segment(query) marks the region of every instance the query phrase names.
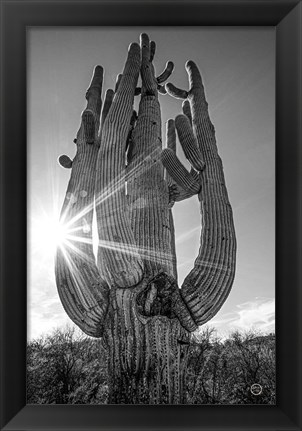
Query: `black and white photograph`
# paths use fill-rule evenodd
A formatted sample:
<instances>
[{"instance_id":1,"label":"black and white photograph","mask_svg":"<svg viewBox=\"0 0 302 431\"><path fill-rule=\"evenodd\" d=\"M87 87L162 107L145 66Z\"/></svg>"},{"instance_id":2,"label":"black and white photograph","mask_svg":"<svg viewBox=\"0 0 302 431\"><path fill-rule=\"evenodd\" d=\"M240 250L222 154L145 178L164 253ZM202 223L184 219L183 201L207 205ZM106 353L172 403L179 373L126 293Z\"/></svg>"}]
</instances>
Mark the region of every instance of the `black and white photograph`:
<instances>
[{"instance_id":1,"label":"black and white photograph","mask_svg":"<svg viewBox=\"0 0 302 431\"><path fill-rule=\"evenodd\" d=\"M27 28L27 298L27 404L242 405L276 405L275 312L275 33L274 27L185 27L41 27Z\"/></svg>"}]
</instances>

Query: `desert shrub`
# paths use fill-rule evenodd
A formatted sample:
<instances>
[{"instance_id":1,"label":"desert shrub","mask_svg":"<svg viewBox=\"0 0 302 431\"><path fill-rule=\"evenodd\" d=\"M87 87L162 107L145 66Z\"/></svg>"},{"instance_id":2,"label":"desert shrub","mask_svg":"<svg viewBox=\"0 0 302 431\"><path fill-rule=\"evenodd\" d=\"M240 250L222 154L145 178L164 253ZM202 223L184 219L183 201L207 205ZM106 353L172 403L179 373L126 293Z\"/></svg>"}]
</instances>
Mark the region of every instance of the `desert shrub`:
<instances>
[{"instance_id":1,"label":"desert shrub","mask_svg":"<svg viewBox=\"0 0 302 431\"><path fill-rule=\"evenodd\" d=\"M216 335L215 328L206 328L192 338L189 348L186 385L187 404L275 404L275 334L264 335L255 331L243 333L235 332L229 337L223 340ZM55 331L51 334L29 342L27 346L27 403L32 404L103 404L107 402L108 390L107 359L105 350L100 339L94 339L80 334L73 328L67 327ZM258 395L252 395L251 386L256 383L262 385L262 393Z\"/></svg>"},{"instance_id":2,"label":"desert shrub","mask_svg":"<svg viewBox=\"0 0 302 431\"><path fill-rule=\"evenodd\" d=\"M107 378L106 357L106 353L102 346L101 340L95 340L83 335L79 335L73 328L68 327L64 329L59 329L55 331L50 335L28 343L27 350L27 402L30 404L99 404L106 403L107 397L107 388L106 384Z\"/></svg>"},{"instance_id":3,"label":"desert shrub","mask_svg":"<svg viewBox=\"0 0 302 431\"><path fill-rule=\"evenodd\" d=\"M198 338L193 341L190 351L188 362L187 395L188 404L275 404L276 400L275 387L275 338L274 334L264 335L255 331L243 333L235 332L226 340L222 340L215 336L215 330L206 330L201 333ZM252 384L260 384L263 392L259 395L254 395L251 390Z\"/></svg>"}]
</instances>

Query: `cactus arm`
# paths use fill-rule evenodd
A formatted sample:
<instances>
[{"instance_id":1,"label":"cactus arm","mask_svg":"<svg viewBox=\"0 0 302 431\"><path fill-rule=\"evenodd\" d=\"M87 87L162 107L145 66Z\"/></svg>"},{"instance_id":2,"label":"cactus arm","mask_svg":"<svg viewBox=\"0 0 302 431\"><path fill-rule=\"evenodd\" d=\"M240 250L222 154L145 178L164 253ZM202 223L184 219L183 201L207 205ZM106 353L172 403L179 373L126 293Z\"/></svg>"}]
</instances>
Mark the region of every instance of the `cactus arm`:
<instances>
[{"instance_id":1,"label":"cactus arm","mask_svg":"<svg viewBox=\"0 0 302 431\"><path fill-rule=\"evenodd\" d=\"M155 44L151 42L146 34L142 34L140 40L142 59L141 69L142 87L137 120L131 136L131 146L128 151L127 182L127 198L129 206L129 214L134 235L144 261L146 273L151 274L163 271L171 274L173 270L171 247L171 238L169 212L167 208L168 196L167 186L163 176L164 171L162 166L159 162L159 155L162 149L161 136L161 115L155 71L152 61L155 53Z\"/></svg>"},{"instance_id":2,"label":"cactus arm","mask_svg":"<svg viewBox=\"0 0 302 431\"><path fill-rule=\"evenodd\" d=\"M164 149L161 155L161 159L163 164L168 171L170 175L181 188L193 194L197 194L200 189L200 184L191 174L184 166L173 151L174 150L168 149Z\"/></svg>"},{"instance_id":3,"label":"cactus arm","mask_svg":"<svg viewBox=\"0 0 302 431\"><path fill-rule=\"evenodd\" d=\"M181 99L187 99L188 95L188 92L184 90L180 89L172 84L173 83L168 83L165 85L167 92L167 93L176 98Z\"/></svg>"},{"instance_id":4,"label":"cactus arm","mask_svg":"<svg viewBox=\"0 0 302 431\"><path fill-rule=\"evenodd\" d=\"M157 76L156 80L158 84L160 84L164 82L169 78L173 71L174 67L174 66L173 62L169 61L168 61L164 70L159 76Z\"/></svg>"},{"instance_id":5,"label":"cactus arm","mask_svg":"<svg viewBox=\"0 0 302 431\"><path fill-rule=\"evenodd\" d=\"M181 294L197 326L203 324L210 320L218 311L225 301L230 291L235 275L236 241L232 210L228 197L222 164L217 148L214 129L209 116L207 103L200 73L194 62L190 61L186 65L190 83L190 89L187 93L191 109L193 130L191 128L189 116L179 116L176 122L177 132L185 153L194 141L194 135L196 138L195 143L203 157L199 161L204 168L199 174L201 187L198 196L200 203L202 227L199 252L192 270L185 279L181 289ZM171 163L167 168L171 176L171 170L178 168ZM168 92L175 94L174 87L172 93L170 85L166 85ZM194 157L187 153L187 157L193 162Z\"/></svg>"},{"instance_id":6,"label":"cactus arm","mask_svg":"<svg viewBox=\"0 0 302 431\"><path fill-rule=\"evenodd\" d=\"M169 61L166 64L164 71L159 75L155 78L155 72L153 64L152 64L154 57L156 49L156 45L154 41L149 42L148 36L142 33L141 38L143 59L142 66L142 75L144 75L143 82L144 91L151 95L157 93L156 88L160 94L166 94L167 92L164 86L160 85L167 80L173 72L174 66L173 62ZM142 93L142 87L137 87L134 95L138 95Z\"/></svg>"},{"instance_id":7,"label":"cactus arm","mask_svg":"<svg viewBox=\"0 0 302 431\"><path fill-rule=\"evenodd\" d=\"M204 169L205 165L201 152L200 148L199 148L194 135L193 130L191 127L190 122L188 117L184 115L178 115L175 120L175 124L177 129L178 135L180 142L183 142L182 148L187 159L191 164L195 171L200 172Z\"/></svg>"},{"instance_id":8,"label":"cactus arm","mask_svg":"<svg viewBox=\"0 0 302 431\"><path fill-rule=\"evenodd\" d=\"M149 60L151 64L153 61L156 50L156 45L155 41L150 41L150 51Z\"/></svg>"},{"instance_id":9,"label":"cactus arm","mask_svg":"<svg viewBox=\"0 0 302 431\"><path fill-rule=\"evenodd\" d=\"M96 140L101 106L101 95L103 76L103 69L97 65L90 86L86 94L87 106L83 113L80 128L77 135L77 152L72 164L71 176L69 182L61 213L60 221L66 233L63 243L57 249L55 259L55 275L58 292L63 306L68 315L86 334L97 337L101 336L103 331L103 323L107 312L109 291L107 285L101 278L96 266L92 245L92 223L95 179L94 174L96 166L98 147Z\"/></svg>"},{"instance_id":10,"label":"cactus arm","mask_svg":"<svg viewBox=\"0 0 302 431\"><path fill-rule=\"evenodd\" d=\"M125 184L125 158L126 146L130 122L133 111L133 100L140 67L140 48L138 44L131 44L128 52L128 56L123 73L118 79L117 89L110 108L103 125L101 133L101 143L97 161L95 198L99 241L99 246L103 255L110 278L110 283L119 287L127 288L136 285L143 277L143 264L137 249L126 207Z\"/></svg>"},{"instance_id":11,"label":"cactus arm","mask_svg":"<svg viewBox=\"0 0 302 431\"><path fill-rule=\"evenodd\" d=\"M161 153L161 161L166 168L165 176L169 190L169 207L172 208L175 202L184 200L199 192L200 188L199 178L194 168L191 169L190 174L187 170L180 162L176 155L176 141L175 122L173 119L169 119L166 126L166 138L167 148ZM186 148L187 153L193 150L192 158L200 157L199 152L191 145L187 150ZM178 166L178 169L173 168L174 164ZM203 166L196 165L197 168L202 168ZM171 171L171 175L170 176L166 170Z\"/></svg>"},{"instance_id":12,"label":"cactus arm","mask_svg":"<svg viewBox=\"0 0 302 431\"><path fill-rule=\"evenodd\" d=\"M112 89L108 89L106 92L104 104L102 111L101 120L101 129L102 129L106 118L112 103L114 95L114 91Z\"/></svg>"}]
</instances>

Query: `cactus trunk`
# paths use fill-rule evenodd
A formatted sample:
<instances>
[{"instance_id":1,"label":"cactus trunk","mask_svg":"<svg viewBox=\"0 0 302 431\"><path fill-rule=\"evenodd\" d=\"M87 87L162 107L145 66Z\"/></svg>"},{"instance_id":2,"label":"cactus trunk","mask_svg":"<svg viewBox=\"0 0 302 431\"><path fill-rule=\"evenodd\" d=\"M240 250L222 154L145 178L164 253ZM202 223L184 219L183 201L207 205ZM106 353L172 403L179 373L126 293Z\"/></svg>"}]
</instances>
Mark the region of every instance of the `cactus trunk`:
<instances>
[{"instance_id":1,"label":"cactus trunk","mask_svg":"<svg viewBox=\"0 0 302 431\"><path fill-rule=\"evenodd\" d=\"M169 275L175 277L175 254L172 248L174 239L171 212L168 206L168 190L164 175L164 170L159 158L162 148L160 107L157 95L143 95L140 102L137 122L131 136L131 142L128 150L127 183L127 201L128 213L137 248L143 260L145 279L133 289L110 289L110 308L105 333L105 338L108 348L109 394L109 403L128 404L178 404L184 402L184 384L189 332L184 329L176 318L172 319L165 316L152 316L152 305L165 286L150 284L150 280L160 273Z\"/></svg>"},{"instance_id":2,"label":"cactus trunk","mask_svg":"<svg viewBox=\"0 0 302 431\"><path fill-rule=\"evenodd\" d=\"M188 347L188 334L179 323L177 319L169 319L163 316L147 317L140 313L135 304L142 286L132 289L112 289L110 293L110 307L104 335L104 341L108 350L109 404L179 404L185 402L185 372Z\"/></svg>"}]
</instances>

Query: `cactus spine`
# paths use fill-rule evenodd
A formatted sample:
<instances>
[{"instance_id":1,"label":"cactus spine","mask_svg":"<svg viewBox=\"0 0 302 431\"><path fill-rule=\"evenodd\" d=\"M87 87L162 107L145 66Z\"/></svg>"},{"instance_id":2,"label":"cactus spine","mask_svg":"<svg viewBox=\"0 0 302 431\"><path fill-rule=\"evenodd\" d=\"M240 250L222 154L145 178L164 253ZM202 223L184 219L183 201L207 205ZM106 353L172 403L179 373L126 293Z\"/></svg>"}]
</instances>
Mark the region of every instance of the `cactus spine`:
<instances>
[{"instance_id":1,"label":"cactus spine","mask_svg":"<svg viewBox=\"0 0 302 431\"><path fill-rule=\"evenodd\" d=\"M187 64L191 87L189 91L181 90L171 84L162 85L172 72L174 63L168 62L163 73L156 77L153 63L156 47L146 34L142 34L140 44L131 44L123 73L118 77L115 90L107 90L103 110L101 96L104 70L98 65L86 94L87 104L76 140L77 152L73 161L62 155L59 160L63 167L71 168L71 176L62 210L61 221L68 229L65 247L58 248L56 258L56 281L61 301L70 318L87 334L103 339L108 351L109 385L109 403L177 404L185 402L184 385L186 362L190 333L216 313L228 295L235 272L235 237L231 210L226 191L221 162L218 156L213 127L210 121L199 71L192 61ZM174 227L171 209L175 202L189 197L198 194L201 206L202 220L201 246L193 269L179 290L177 282ZM167 123L167 148L162 150L161 127L161 114L158 94L167 92L175 96L185 98L182 115ZM97 266L92 248L92 219L94 207L96 212L99 241ZM175 127L186 157L193 167L189 173L177 159ZM140 95L138 116L133 109L134 95ZM137 87L139 72L142 79L142 87Z\"/></svg>"}]
</instances>

